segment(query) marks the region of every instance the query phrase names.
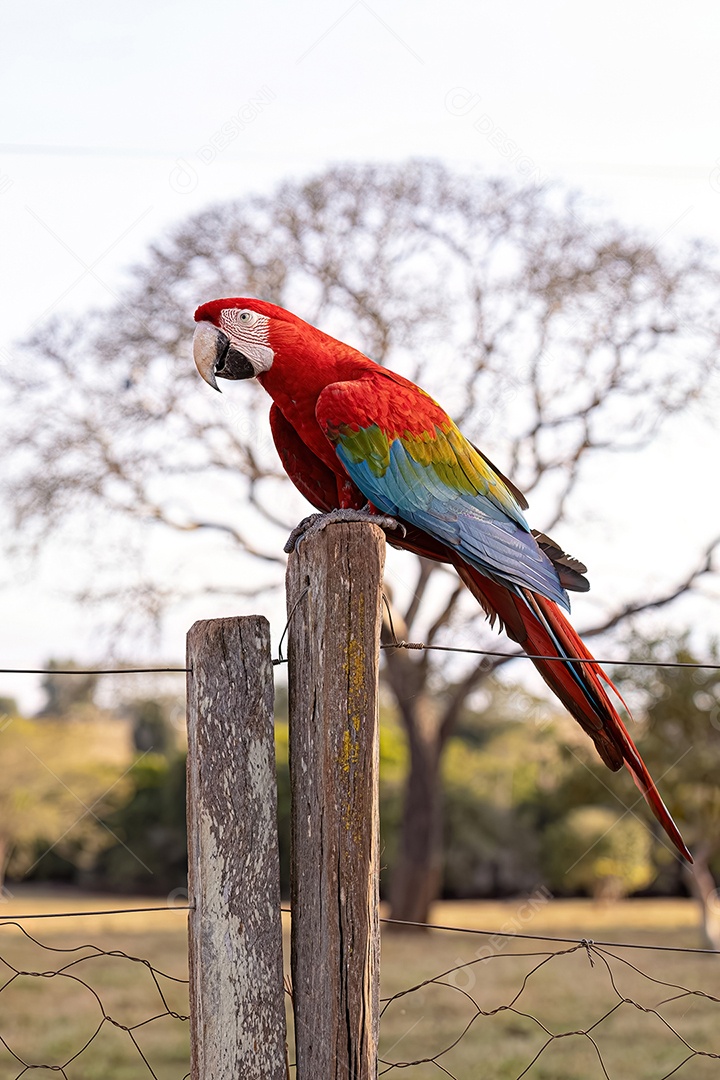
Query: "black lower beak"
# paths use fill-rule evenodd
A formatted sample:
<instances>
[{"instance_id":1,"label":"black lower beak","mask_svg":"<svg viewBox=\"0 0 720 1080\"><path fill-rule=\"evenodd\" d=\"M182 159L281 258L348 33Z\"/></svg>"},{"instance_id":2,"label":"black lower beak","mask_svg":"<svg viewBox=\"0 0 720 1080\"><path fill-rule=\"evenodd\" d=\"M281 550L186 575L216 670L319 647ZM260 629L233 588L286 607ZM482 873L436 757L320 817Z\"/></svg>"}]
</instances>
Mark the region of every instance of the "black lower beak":
<instances>
[{"instance_id":1,"label":"black lower beak","mask_svg":"<svg viewBox=\"0 0 720 1080\"><path fill-rule=\"evenodd\" d=\"M219 331L217 335L217 342L216 359L214 367L214 374L218 377L230 380L241 380L255 377L255 371L249 359L231 345L230 341L225 334Z\"/></svg>"}]
</instances>

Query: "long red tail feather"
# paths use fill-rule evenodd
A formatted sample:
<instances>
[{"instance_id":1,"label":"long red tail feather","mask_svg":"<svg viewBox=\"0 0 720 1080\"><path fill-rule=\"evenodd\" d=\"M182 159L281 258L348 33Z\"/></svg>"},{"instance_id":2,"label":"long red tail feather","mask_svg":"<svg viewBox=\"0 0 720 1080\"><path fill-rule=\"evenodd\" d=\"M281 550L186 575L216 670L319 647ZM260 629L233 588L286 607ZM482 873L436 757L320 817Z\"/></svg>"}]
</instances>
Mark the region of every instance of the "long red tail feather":
<instances>
[{"instance_id":1,"label":"long red tail feather","mask_svg":"<svg viewBox=\"0 0 720 1080\"><path fill-rule=\"evenodd\" d=\"M605 688L612 683L563 614L553 602L528 591L518 595L491 581L464 563L456 563L456 569L464 582L492 619L499 618L509 636L533 657L549 657L558 659L534 659L535 665L549 687L592 739L601 758L609 768L616 772L624 763L653 813L682 856L692 864L692 857L655 784ZM573 664L572 660L584 661Z\"/></svg>"},{"instance_id":2,"label":"long red tail feather","mask_svg":"<svg viewBox=\"0 0 720 1080\"><path fill-rule=\"evenodd\" d=\"M425 557L442 561L452 561L459 576L484 609L492 624L499 620L508 635L532 657L551 657L532 660L545 682L593 741L602 761L615 772L625 765L651 810L681 855L691 864L693 859L649 772L605 689L607 685L617 693L611 681L560 610L552 601L526 590L519 595L481 574L459 558L451 560L449 549L410 525L404 538L388 537L391 544L412 550ZM584 662L572 664L572 660Z\"/></svg>"}]
</instances>

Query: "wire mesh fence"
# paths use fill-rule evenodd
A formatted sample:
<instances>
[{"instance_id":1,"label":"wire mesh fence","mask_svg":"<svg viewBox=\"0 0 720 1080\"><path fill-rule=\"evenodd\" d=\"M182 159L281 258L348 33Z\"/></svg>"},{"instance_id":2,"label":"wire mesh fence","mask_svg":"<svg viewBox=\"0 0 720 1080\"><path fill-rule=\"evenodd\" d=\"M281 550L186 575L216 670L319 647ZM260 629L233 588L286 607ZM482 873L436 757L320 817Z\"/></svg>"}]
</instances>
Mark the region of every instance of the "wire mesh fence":
<instances>
[{"instance_id":1,"label":"wire mesh fence","mask_svg":"<svg viewBox=\"0 0 720 1080\"><path fill-rule=\"evenodd\" d=\"M403 1074L419 1080L442 1075L458 1080L485 1077L495 1080L593 1080L667 1080L675 1075L700 1080L720 1076L720 953L683 946L576 939L438 925L418 933L414 925L384 919L379 1076ZM0 1078L18 1078L49 1070L71 1080L123 1080L144 1075L162 1080L188 1080L188 1012L184 922L169 934L166 920L158 933L155 915L168 909L155 907L25 915L0 921ZM116 915L135 916L133 943L143 943L153 959L114 946L114 939L130 936L126 924L97 932L103 944L70 942L72 917L103 918ZM54 919L52 935L24 925L28 918ZM532 915L550 900L545 896L527 901L520 910Z\"/></svg>"},{"instance_id":2,"label":"wire mesh fence","mask_svg":"<svg viewBox=\"0 0 720 1080\"><path fill-rule=\"evenodd\" d=\"M482 1076L498 1080L597 1078L605 1080L663 1080L680 1075L696 1080L720 1076L720 953L687 947L563 938L438 925L420 933L395 933L418 928L386 919L383 940L380 1075L409 1075L417 1080L443 1075L461 1080ZM144 919L138 941L147 941L168 966L110 945L128 929L101 932L103 943L65 944L72 916L148 915L168 910L158 907L78 912L52 912L0 921L0 1077L19 1078L41 1070L55 1072L69 1080L122 1080L145 1075L159 1080L189 1078L187 977L175 973L185 966L184 924L160 950L167 926L159 933ZM27 918L62 920L63 929L49 937L23 925ZM544 897L523 906L526 912L548 902Z\"/></svg>"},{"instance_id":3,"label":"wire mesh fence","mask_svg":"<svg viewBox=\"0 0 720 1080\"><path fill-rule=\"evenodd\" d=\"M444 1075L460 1080L483 1076L495 1080L599 1078L606 1080L663 1080L681 1074L692 1079L720 1076L720 954L705 950L557 938L443 927L446 932L408 941L385 935L379 1076L407 1073L415 1080ZM456 960L408 985L404 980L408 970L426 969L454 955ZM390 968L404 970L401 986Z\"/></svg>"},{"instance_id":4,"label":"wire mesh fence","mask_svg":"<svg viewBox=\"0 0 720 1080\"><path fill-rule=\"evenodd\" d=\"M419 933L392 933L401 926L384 919L379 1076L408 1072L416 1080L443 1075L462 1080L484 1076L496 1080L593 1080L665 1080L678 1074L696 1080L720 1076L720 953L682 946L553 937L439 925ZM19 1078L41 1070L56 1072L70 1080L117 1080L146 1075L162 1080L189 1078L187 946L184 930L166 941L154 926L124 941L104 934L101 945L70 940L66 922L49 937L28 931L22 915L0 921L0 1079ZM393 640L384 648L429 649L511 659L509 654ZM45 913L45 917L63 919L100 913ZM652 666L718 667L714 664L661 664ZM103 673L127 674L137 669L102 669ZM143 908L113 912L138 917ZM276 664L285 662L281 641ZM186 669L144 668L146 672Z\"/></svg>"},{"instance_id":5,"label":"wire mesh fence","mask_svg":"<svg viewBox=\"0 0 720 1080\"><path fill-rule=\"evenodd\" d=\"M153 926L151 913L168 911L158 907L84 913L52 912L0 921L0 1078L18 1078L49 1070L69 1080L122 1080L145 1075L160 1080L179 1080L189 1076L188 995L185 927ZM78 916L106 919L98 933L104 944L75 941L81 932L76 923ZM113 946L126 935L145 948L154 960ZM106 915L134 915L136 924L107 927ZM24 925L26 918L53 919L52 926L32 932Z\"/></svg>"}]
</instances>

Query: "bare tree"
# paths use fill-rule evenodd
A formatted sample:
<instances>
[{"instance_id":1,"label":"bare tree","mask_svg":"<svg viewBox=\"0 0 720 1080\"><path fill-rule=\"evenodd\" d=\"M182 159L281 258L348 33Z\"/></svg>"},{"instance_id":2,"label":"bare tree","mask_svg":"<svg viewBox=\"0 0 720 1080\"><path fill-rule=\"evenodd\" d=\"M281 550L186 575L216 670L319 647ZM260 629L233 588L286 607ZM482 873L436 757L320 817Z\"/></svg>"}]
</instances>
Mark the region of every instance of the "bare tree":
<instances>
[{"instance_id":1,"label":"bare tree","mask_svg":"<svg viewBox=\"0 0 720 1080\"><path fill-rule=\"evenodd\" d=\"M221 400L206 392L189 361L192 310L199 302L222 295L260 296L289 308L426 386L542 510L541 528L552 529L567 515L586 460L642 447L655 438L665 419L697 399L716 370L720 324L715 256L697 244L668 255L616 223L589 214L574 197L475 176L455 175L434 162L335 168L304 184L287 183L271 194L214 207L186 222L152 248L114 307L78 321L54 320L33 337L11 374L11 391L23 408L12 413L3 437L18 452L4 485L24 549L68 522L77 537L79 510L89 526L85 539L99 568L89 594L113 596L133 578L138 599L157 610L185 589L251 593L280 584L284 534L302 512L301 500L289 491L268 434L266 401L257 386L239 386ZM399 860L392 884L393 916L422 922L441 882L440 764L444 745L467 698L492 668L492 663L438 663L435 654L386 651L386 677L408 736L411 762ZM408 557L395 576L395 633L435 642L460 638L486 644L481 614L441 567ZM690 588L712 567L713 537L706 554L653 596L640 596L606 613L605 626ZM170 531L186 535L196 570L186 576L162 561ZM123 536L121 562L103 536Z\"/></svg>"}]
</instances>

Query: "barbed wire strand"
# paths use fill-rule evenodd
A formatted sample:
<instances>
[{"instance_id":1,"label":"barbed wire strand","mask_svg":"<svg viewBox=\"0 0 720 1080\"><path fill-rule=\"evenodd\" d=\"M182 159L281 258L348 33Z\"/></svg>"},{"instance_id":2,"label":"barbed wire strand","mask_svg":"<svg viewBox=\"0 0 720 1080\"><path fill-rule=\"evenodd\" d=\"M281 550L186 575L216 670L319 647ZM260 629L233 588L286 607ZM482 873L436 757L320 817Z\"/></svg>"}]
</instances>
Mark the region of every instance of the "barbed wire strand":
<instances>
[{"instance_id":1,"label":"barbed wire strand","mask_svg":"<svg viewBox=\"0 0 720 1080\"><path fill-rule=\"evenodd\" d=\"M380 649L400 649L424 651L434 651L478 655L512 660L517 659L525 659L547 661L568 664L597 664L609 666L631 666L665 668L678 668L720 670L720 663L710 662L706 663L696 662L606 659L592 658L571 658L533 654L522 652L510 653L465 647L430 645L420 642L395 641L381 644Z\"/></svg>"},{"instance_id":2,"label":"barbed wire strand","mask_svg":"<svg viewBox=\"0 0 720 1080\"><path fill-rule=\"evenodd\" d=\"M667 946L642 943L607 941L592 939L546 935L536 935L513 931L505 931L394 919L387 917L380 917L380 923L424 930L434 930L466 935L473 935L546 942L558 944L568 944L585 948L589 946L596 947L622 948L666 952L720 956L720 950L677 946ZM284 914L292 915L291 908L282 906L280 910Z\"/></svg>"},{"instance_id":3,"label":"barbed wire strand","mask_svg":"<svg viewBox=\"0 0 720 1080\"><path fill-rule=\"evenodd\" d=\"M706 955L720 955L720 950L675 946L667 946L548 935L535 935L512 931L503 931L453 925L401 920L381 916L379 922L386 924L426 930L430 929L454 933L539 941L585 946L640 949ZM24 913L5 916L0 915L0 926L21 920L48 918L87 917L94 916L195 910L195 904L189 903L185 905L167 905L137 908L117 909L99 909L65 912ZM292 915L291 907L281 906L280 913Z\"/></svg>"},{"instance_id":4,"label":"barbed wire strand","mask_svg":"<svg viewBox=\"0 0 720 1080\"><path fill-rule=\"evenodd\" d=\"M400 641L381 643L380 650L401 649L412 651L432 651L483 656L511 660L522 659L568 664L598 664L606 666L629 667L674 668L697 670L720 670L720 662L693 662L638 660L625 660L613 658L570 658L521 652L510 653L466 647L431 645L420 642ZM174 673L188 673L193 669L180 667L159 668L94 668L72 669L0 668L0 674L81 675L108 675ZM274 666L286 664L289 660L281 654L279 645L279 655L271 661ZM284 639L288 628L287 623L283 635Z\"/></svg>"},{"instance_id":5,"label":"barbed wire strand","mask_svg":"<svg viewBox=\"0 0 720 1080\"><path fill-rule=\"evenodd\" d=\"M397 639L391 607L386 594L382 591L381 596L387 615L392 641L379 644L381 650L402 649L413 651L430 651L489 657L505 660L523 659L564 664L596 664L611 666L720 670L720 662L668 661L566 657L519 652L509 653L504 651L455 646L434 645ZM193 669L185 667L164 667L130 668L118 668L48 669L26 668L16 669L0 668L0 674L89 675L106 675L158 673L188 673ZM278 656L271 661L274 667L288 662L282 651L292 618L311 588L308 584L300 594L288 615L278 645Z\"/></svg>"},{"instance_id":6,"label":"barbed wire strand","mask_svg":"<svg viewBox=\"0 0 720 1080\"><path fill-rule=\"evenodd\" d=\"M585 947L589 945L603 947L644 949L654 951L673 952L720 956L720 950L687 947L654 945L638 943L616 942L543 935L535 935L518 932L480 929L429 923L423 923L386 918L380 918L380 922L419 929L432 929L457 933L541 941L579 945Z\"/></svg>"}]
</instances>

